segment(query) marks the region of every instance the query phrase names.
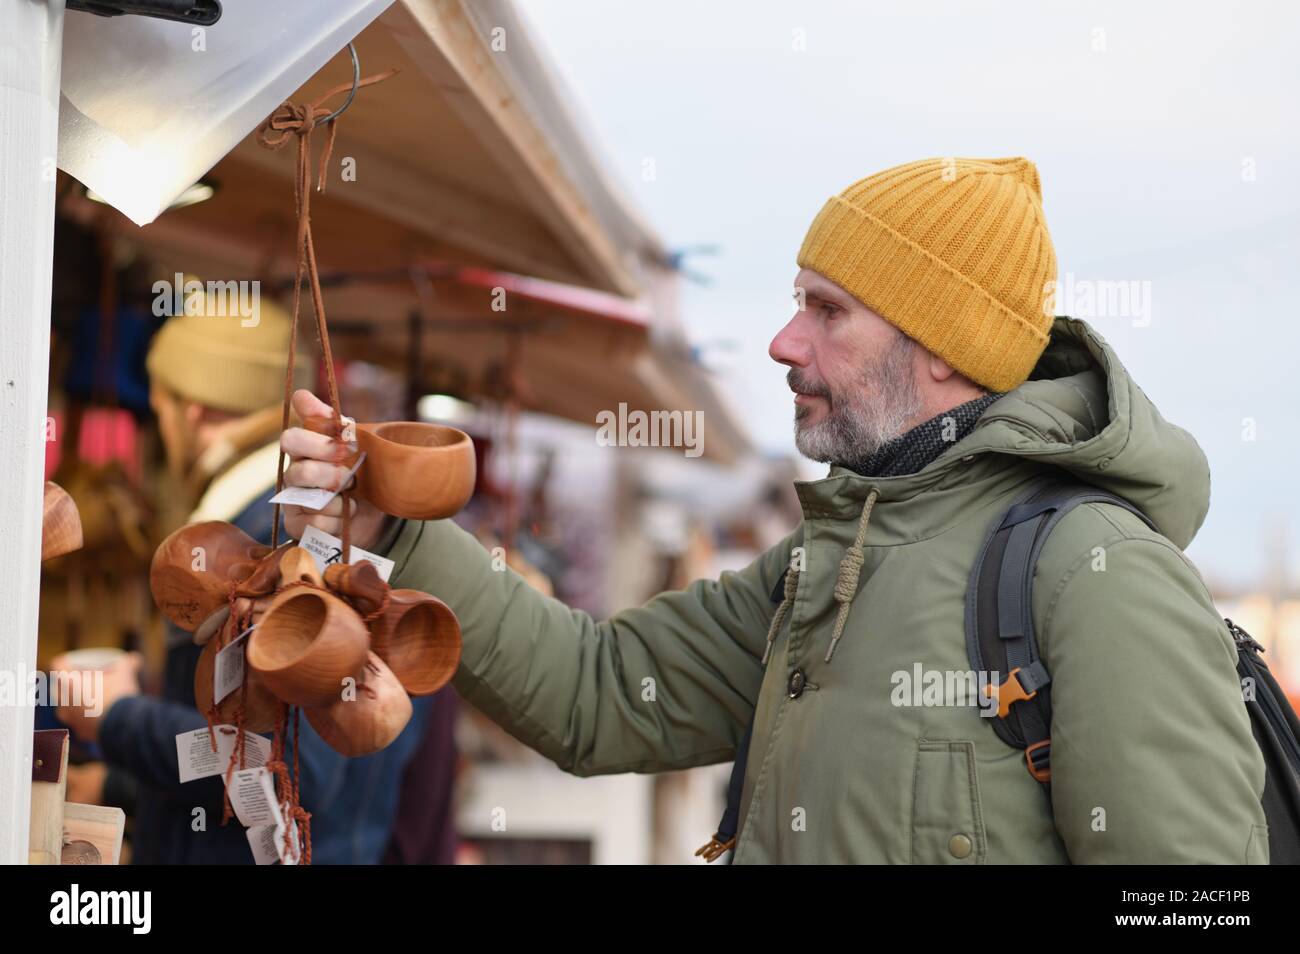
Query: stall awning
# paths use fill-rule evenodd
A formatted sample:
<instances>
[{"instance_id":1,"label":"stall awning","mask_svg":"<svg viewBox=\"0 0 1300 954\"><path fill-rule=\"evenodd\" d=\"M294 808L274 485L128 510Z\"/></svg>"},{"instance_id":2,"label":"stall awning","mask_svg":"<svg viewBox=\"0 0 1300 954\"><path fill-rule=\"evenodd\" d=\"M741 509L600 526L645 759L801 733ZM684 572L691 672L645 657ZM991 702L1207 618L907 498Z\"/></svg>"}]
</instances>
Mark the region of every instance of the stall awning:
<instances>
[{"instance_id":1,"label":"stall awning","mask_svg":"<svg viewBox=\"0 0 1300 954\"><path fill-rule=\"evenodd\" d=\"M528 28L505 0L399 0L355 39L363 75L398 67L397 75L362 90L339 124L326 193L312 203L312 222L320 271L334 278L326 296L341 354L405 369L419 366L427 391L452 390L471 398L488 393L514 339L528 396L523 406L590 424L603 408L703 409L708 416L707 456L725 463L750 449L746 436L703 370L689 358L675 310L677 277L660 242L612 188L553 76L530 41ZM212 170L219 191L211 201L167 213L131 235L160 267L220 278L256 277L275 286L293 275L292 151L268 152L251 135ZM341 55L290 98L305 102L351 77L350 63ZM431 264L432 298L422 294L410 270ZM90 217L85 200L73 195L63 211ZM492 288L506 287L507 311L492 310Z\"/></svg>"}]
</instances>

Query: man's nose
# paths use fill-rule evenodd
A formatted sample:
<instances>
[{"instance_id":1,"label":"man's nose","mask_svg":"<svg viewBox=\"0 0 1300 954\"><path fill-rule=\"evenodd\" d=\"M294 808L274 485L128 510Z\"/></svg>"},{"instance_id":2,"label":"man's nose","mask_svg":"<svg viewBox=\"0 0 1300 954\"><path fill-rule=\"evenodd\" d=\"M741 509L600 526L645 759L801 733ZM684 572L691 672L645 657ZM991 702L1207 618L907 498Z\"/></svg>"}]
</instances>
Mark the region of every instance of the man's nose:
<instances>
[{"instance_id":1,"label":"man's nose","mask_svg":"<svg viewBox=\"0 0 1300 954\"><path fill-rule=\"evenodd\" d=\"M778 363L792 367L805 367L810 361L810 350L807 337L802 326L803 312L797 312L772 340L769 346L769 356Z\"/></svg>"}]
</instances>

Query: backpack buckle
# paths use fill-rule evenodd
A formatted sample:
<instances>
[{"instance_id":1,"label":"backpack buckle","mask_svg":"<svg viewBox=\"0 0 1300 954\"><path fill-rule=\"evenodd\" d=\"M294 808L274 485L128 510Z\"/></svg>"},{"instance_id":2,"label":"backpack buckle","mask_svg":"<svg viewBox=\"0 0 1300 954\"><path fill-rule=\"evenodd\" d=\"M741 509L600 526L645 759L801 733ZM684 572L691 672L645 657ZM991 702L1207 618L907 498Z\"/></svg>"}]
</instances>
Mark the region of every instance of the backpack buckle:
<instances>
[{"instance_id":1,"label":"backpack buckle","mask_svg":"<svg viewBox=\"0 0 1300 954\"><path fill-rule=\"evenodd\" d=\"M986 684L983 688L984 695L997 702L999 718L1006 719L1009 713L1010 706L1016 702L1033 699L1044 682L1031 670L1027 675L1027 680L1021 677L1022 667L1015 667L999 685Z\"/></svg>"},{"instance_id":2,"label":"backpack buckle","mask_svg":"<svg viewBox=\"0 0 1300 954\"><path fill-rule=\"evenodd\" d=\"M1028 746L1025 750L1026 761L1029 773L1036 781L1047 784L1051 780L1050 757L1050 738L1049 738Z\"/></svg>"}]
</instances>

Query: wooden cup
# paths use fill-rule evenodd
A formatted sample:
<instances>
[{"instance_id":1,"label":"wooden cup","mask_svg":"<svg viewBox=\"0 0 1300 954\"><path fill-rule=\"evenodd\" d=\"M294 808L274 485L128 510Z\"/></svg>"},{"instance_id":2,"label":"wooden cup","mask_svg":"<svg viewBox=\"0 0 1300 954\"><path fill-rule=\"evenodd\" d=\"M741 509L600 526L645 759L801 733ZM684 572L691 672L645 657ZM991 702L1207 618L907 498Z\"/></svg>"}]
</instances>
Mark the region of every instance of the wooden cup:
<instances>
[{"instance_id":1,"label":"wooden cup","mask_svg":"<svg viewBox=\"0 0 1300 954\"><path fill-rule=\"evenodd\" d=\"M184 630L192 632L208 617L227 602L232 585L248 577L271 551L231 524L220 521L205 521L183 527L168 536L154 553L150 569L150 588L156 604L167 618Z\"/></svg>"},{"instance_id":2,"label":"wooden cup","mask_svg":"<svg viewBox=\"0 0 1300 954\"><path fill-rule=\"evenodd\" d=\"M52 481L46 481L44 486L42 547L41 560L47 560L77 550L83 545L83 530L77 505L64 489Z\"/></svg>"},{"instance_id":3,"label":"wooden cup","mask_svg":"<svg viewBox=\"0 0 1300 954\"><path fill-rule=\"evenodd\" d=\"M306 549L298 546L287 549L279 563L280 584L282 588L297 583L305 583L322 586L324 582L313 557Z\"/></svg>"},{"instance_id":4,"label":"wooden cup","mask_svg":"<svg viewBox=\"0 0 1300 954\"><path fill-rule=\"evenodd\" d=\"M374 651L383 659L410 694L420 696L434 693L449 681L458 666L462 648L462 638L458 620L447 605L429 594L409 589L389 589L372 564L363 562L350 565L337 564L327 567L324 578L327 586L348 597L367 618Z\"/></svg>"},{"instance_id":5,"label":"wooden cup","mask_svg":"<svg viewBox=\"0 0 1300 954\"><path fill-rule=\"evenodd\" d=\"M370 624L373 649L386 662L408 693L417 696L429 695L448 683L457 669L462 651L462 638L459 623L453 611L444 603L431 595L416 590L396 589L389 591L386 609Z\"/></svg>"},{"instance_id":6,"label":"wooden cup","mask_svg":"<svg viewBox=\"0 0 1300 954\"><path fill-rule=\"evenodd\" d=\"M462 431L442 425L418 422L388 422L356 425L357 449L368 456L355 477L355 493L385 513L404 519L428 520L450 517L462 509L472 496L476 477L476 460L472 440ZM310 417L304 423L305 429L337 438L341 435L333 419L324 417ZM350 467L356 457L351 457L342 463Z\"/></svg>"},{"instance_id":7,"label":"wooden cup","mask_svg":"<svg viewBox=\"0 0 1300 954\"><path fill-rule=\"evenodd\" d=\"M279 699L292 705L328 707L341 698L346 677L358 678L369 649L369 635L361 618L351 606L330 593L302 586L289 586L275 597L249 639L247 662Z\"/></svg>"},{"instance_id":8,"label":"wooden cup","mask_svg":"<svg viewBox=\"0 0 1300 954\"><path fill-rule=\"evenodd\" d=\"M307 720L316 731L334 750L347 757L361 757L384 749L395 740L410 720L413 710L409 696L386 664L375 653L370 652L357 683L355 697L337 699L332 705L322 708L303 708Z\"/></svg>"}]
</instances>

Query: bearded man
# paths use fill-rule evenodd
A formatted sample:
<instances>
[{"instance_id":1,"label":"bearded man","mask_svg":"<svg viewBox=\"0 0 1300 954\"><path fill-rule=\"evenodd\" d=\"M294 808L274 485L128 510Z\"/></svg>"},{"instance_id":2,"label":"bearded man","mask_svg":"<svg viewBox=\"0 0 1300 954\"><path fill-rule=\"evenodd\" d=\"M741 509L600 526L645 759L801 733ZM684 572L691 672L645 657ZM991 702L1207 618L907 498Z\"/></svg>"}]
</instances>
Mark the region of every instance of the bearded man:
<instances>
[{"instance_id":1,"label":"bearded man","mask_svg":"<svg viewBox=\"0 0 1300 954\"><path fill-rule=\"evenodd\" d=\"M653 599L601 622L531 590L449 521L397 521L361 504L353 522L353 539L396 560L395 585L433 592L454 608L464 629L464 654L454 684L464 698L571 773L657 772L737 759L728 814L709 855L734 847L734 862L1019 863L1267 863L1268 833L1261 801L1265 771L1236 679L1234 643L1195 567L1182 555L1209 509L1207 458L1189 434L1164 420L1095 329L1049 310L1057 270L1035 166L1024 158L922 160L873 174L831 198L816 217L797 256L796 312L769 347L795 394L796 441L801 453L830 465L826 478L796 484L804 519L791 535L745 568ZM964 616L969 576L992 524L1028 489L1052 475L1082 481L1126 499L1154 524L1111 502L1080 505L1062 518L1038 556L1031 608L1040 654L1052 678L1051 783L1046 787L1023 752L1000 739L972 701L923 704L895 691L900 674L969 672ZM290 484L337 487L343 473L327 438L290 429L280 444L294 459ZM322 513L290 513L290 533L312 523L338 533L338 502ZM300 415L330 410L305 391L297 394Z\"/></svg>"}]
</instances>

